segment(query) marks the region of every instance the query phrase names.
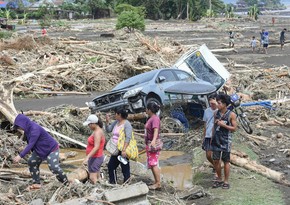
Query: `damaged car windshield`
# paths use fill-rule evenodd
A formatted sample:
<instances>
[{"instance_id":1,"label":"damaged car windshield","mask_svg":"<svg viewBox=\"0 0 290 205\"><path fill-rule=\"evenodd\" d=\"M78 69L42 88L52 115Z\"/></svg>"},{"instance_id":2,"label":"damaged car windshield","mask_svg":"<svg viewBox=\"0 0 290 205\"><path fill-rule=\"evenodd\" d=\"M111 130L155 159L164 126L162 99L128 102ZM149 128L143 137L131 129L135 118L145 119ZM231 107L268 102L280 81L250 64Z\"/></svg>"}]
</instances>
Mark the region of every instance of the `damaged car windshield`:
<instances>
[{"instance_id":1,"label":"damaged car windshield","mask_svg":"<svg viewBox=\"0 0 290 205\"><path fill-rule=\"evenodd\" d=\"M117 90L128 88L134 86L138 84L141 84L150 81L155 75L158 70L154 70L152 71L137 75L126 80L125 80L117 85L115 88L113 88L114 91Z\"/></svg>"},{"instance_id":2,"label":"damaged car windshield","mask_svg":"<svg viewBox=\"0 0 290 205\"><path fill-rule=\"evenodd\" d=\"M198 54L200 55L195 54L189 57L186 61L186 62L188 65L192 70L196 76L196 77L208 82L209 82L215 86L217 88L221 87L224 83L224 80L212 69L210 67L206 62L202 55L199 52Z\"/></svg>"}]
</instances>

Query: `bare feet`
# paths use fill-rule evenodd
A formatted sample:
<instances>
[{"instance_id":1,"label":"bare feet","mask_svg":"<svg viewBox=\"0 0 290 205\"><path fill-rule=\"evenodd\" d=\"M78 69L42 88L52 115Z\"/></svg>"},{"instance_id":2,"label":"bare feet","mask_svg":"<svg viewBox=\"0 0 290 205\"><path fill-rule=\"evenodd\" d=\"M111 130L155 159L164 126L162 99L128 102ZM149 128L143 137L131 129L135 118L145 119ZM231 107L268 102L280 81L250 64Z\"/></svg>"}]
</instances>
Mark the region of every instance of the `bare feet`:
<instances>
[{"instance_id":1,"label":"bare feet","mask_svg":"<svg viewBox=\"0 0 290 205\"><path fill-rule=\"evenodd\" d=\"M159 183L155 183L157 184L154 184L148 187L150 191L151 190L160 190L161 189L161 185Z\"/></svg>"},{"instance_id":2,"label":"bare feet","mask_svg":"<svg viewBox=\"0 0 290 205\"><path fill-rule=\"evenodd\" d=\"M34 190L38 190L41 189L42 185L41 187L41 184L33 184L29 186L25 189L28 191Z\"/></svg>"}]
</instances>

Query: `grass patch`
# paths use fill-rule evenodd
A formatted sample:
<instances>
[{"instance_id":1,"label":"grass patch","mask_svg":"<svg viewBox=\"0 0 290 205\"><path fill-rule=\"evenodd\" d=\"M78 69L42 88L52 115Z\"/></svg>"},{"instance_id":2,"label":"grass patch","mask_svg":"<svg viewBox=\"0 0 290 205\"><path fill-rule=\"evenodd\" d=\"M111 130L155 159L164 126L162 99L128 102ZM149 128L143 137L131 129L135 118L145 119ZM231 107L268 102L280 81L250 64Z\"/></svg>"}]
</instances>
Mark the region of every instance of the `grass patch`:
<instances>
[{"instance_id":1,"label":"grass patch","mask_svg":"<svg viewBox=\"0 0 290 205\"><path fill-rule=\"evenodd\" d=\"M216 201L215 205L262 205L260 204L267 205L284 205L283 196L282 192L277 188L275 187L275 183L262 176L252 172L243 169L243 173L237 170L231 169L231 175L229 180L231 187L228 191L220 188L215 189L209 188L209 192L218 198Z\"/></svg>"},{"instance_id":2,"label":"grass patch","mask_svg":"<svg viewBox=\"0 0 290 205\"><path fill-rule=\"evenodd\" d=\"M258 174L245 169L241 168L231 165L230 178L229 180L231 188L229 190L225 190L221 188L213 189L211 188L213 183L212 180L213 178L212 169L206 166L202 166L206 160L205 153L201 148L195 148L194 150L193 167L194 171L193 176L193 184L200 185L211 195L210 204L219 205L275 205L285 205L283 198L283 194L274 182ZM250 149L244 144L242 144L238 139L233 142L234 147L232 148L238 150L245 152L249 155L251 159L257 159L257 155Z\"/></svg>"},{"instance_id":3,"label":"grass patch","mask_svg":"<svg viewBox=\"0 0 290 205\"><path fill-rule=\"evenodd\" d=\"M233 136L232 149L246 153L249 157L251 161L252 160L257 161L259 157L258 156L258 155L244 143L243 142L239 137L243 135L239 132L241 131L238 131L234 133ZM241 132L243 132L242 130Z\"/></svg>"},{"instance_id":4,"label":"grass patch","mask_svg":"<svg viewBox=\"0 0 290 205\"><path fill-rule=\"evenodd\" d=\"M0 39L6 39L11 37L13 33L14 32L8 31L2 30L4 31L0 31Z\"/></svg>"}]
</instances>

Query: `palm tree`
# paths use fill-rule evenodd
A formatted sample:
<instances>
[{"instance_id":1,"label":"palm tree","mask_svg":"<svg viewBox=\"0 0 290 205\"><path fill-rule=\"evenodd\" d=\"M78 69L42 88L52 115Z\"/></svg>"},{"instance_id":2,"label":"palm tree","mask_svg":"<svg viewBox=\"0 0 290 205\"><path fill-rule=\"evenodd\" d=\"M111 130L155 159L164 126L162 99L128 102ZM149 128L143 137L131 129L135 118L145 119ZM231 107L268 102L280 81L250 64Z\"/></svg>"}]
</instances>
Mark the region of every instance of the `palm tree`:
<instances>
[{"instance_id":1,"label":"palm tree","mask_svg":"<svg viewBox=\"0 0 290 205\"><path fill-rule=\"evenodd\" d=\"M255 20L259 19L258 18L258 15L260 12L256 4L252 6L251 6L248 13L250 18L254 19Z\"/></svg>"}]
</instances>

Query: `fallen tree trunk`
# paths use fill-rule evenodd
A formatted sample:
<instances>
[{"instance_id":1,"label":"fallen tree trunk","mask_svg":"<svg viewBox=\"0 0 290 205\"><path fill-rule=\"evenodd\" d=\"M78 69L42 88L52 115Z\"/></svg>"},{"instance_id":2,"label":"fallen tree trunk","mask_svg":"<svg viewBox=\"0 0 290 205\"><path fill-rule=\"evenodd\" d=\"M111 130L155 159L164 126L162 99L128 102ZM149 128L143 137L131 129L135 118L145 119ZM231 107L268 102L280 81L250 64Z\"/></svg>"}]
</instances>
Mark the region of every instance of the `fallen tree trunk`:
<instances>
[{"instance_id":1,"label":"fallen tree trunk","mask_svg":"<svg viewBox=\"0 0 290 205\"><path fill-rule=\"evenodd\" d=\"M17 114L13 101L13 91L15 86L20 83L33 76L35 75L31 73L28 73L24 75L13 79L9 81L5 81L0 84L0 111L5 118L12 124L14 123L14 119L16 118Z\"/></svg>"},{"instance_id":2,"label":"fallen tree trunk","mask_svg":"<svg viewBox=\"0 0 290 205\"><path fill-rule=\"evenodd\" d=\"M285 181L285 176L284 174L271 169L259 164L258 165L256 161L252 161L247 158L243 158L233 154L231 156L231 163L249 170L253 171L266 177L274 181L282 184L286 184L288 183L290 184L286 179Z\"/></svg>"},{"instance_id":3,"label":"fallen tree trunk","mask_svg":"<svg viewBox=\"0 0 290 205\"><path fill-rule=\"evenodd\" d=\"M69 137L55 131L49 129L45 127L43 127L46 131L50 133L58 136L70 142L72 142L81 146L85 148L86 148L87 145L83 143L73 139Z\"/></svg>"},{"instance_id":4,"label":"fallen tree trunk","mask_svg":"<svg viewBox=\"0 0 290 205\"><path fill-rule=\"evenodd\" d=\"M68 181L72 182L76 180L83 181L87 179L88 179L89 173L88 175L88 171L84 168L82 167L80 168L79 168L75 170L67 175L68 179Z\"/></svg>"}]
</instances>

